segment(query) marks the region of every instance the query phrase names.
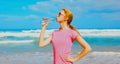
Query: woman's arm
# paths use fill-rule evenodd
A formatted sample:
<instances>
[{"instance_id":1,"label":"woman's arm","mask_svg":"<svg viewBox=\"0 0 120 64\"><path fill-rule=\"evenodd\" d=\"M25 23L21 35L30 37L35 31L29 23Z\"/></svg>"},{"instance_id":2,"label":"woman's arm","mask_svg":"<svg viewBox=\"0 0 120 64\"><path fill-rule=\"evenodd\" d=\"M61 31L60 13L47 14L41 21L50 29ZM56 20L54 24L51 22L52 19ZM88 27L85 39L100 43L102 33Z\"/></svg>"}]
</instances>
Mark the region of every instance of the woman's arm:
<instances>
[{"instance_id":1,"label":"woman's arm","mask_svg":"<svg viewBox=\"0 0 120 64\"><path fill-rule=\"evenodd\" d=\"M50 35L45 41L44 38L44 34L46 29L44 28L42 28L40 35L40 37L38 43L39 47L44 47L48 45L49 44L50 44L52 37L52 35Z\"/></svg>"},{"instance_id":2,"label":"woman's arm","mask_svg":"<svg viewBox=\"0 0 120 64\"><path fill-rule=\"evenodd\" d=\"M44 47L48 45L49 44L50 44L52 37L52 35L49 36L51 37L48 37L44 42L44 34L47 26L49 25L50 21L48 19L46 23L44 19L41 20L46 24L44 24L43 23L42 28L39 39L38 44L40 47Z\"/></svg>"},{"instance_id":3,"label":"woman's arm","mask_svg":"<svg viewBox=\"0 0 120 64\"><path fill-rule=\"evenodd\" d=\"M78 36L80 35L76 36L75 40L81 45L83 49L74 59L74 61L77 61L83 57L87 54L92 50L90 46L82 37L83 36Z\"/></svg>"}]
</instances>

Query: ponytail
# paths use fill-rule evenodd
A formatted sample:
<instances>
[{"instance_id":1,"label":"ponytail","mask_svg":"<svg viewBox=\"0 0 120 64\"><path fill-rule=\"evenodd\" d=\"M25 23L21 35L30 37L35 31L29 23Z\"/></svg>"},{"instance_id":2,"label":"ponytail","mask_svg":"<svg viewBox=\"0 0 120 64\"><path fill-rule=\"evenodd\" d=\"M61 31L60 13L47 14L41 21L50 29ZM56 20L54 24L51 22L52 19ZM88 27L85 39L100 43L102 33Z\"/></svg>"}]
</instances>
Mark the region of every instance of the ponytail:
<instances>
[{"instance_id":1,"label":"ponytail","mask_svg":"<svg viewBox=\"0 0 120 64\"><path fill-rule=\"evenodd\" d=\"M81 36L81 35L77 29L73 26L71 24L73 17L73 16L72 12L68 9L64 8L66 9L62 9L65 13L66 14L66 18L69 18L67 20L67 24L69 27L71 29L75 31ZM60 28L61 30L61 27Z\"/></svg>"},{"instance_id":2,"label":"ponytail","mask_svg":"<svg viewBox=\"0 0 120 64\"><path fill-rule=\"evenodd\" d=\"M75 31L81 36L81 34L79 32L74 26L70 25L69 26L70 28Z\"/></svg>"}]
</instances>

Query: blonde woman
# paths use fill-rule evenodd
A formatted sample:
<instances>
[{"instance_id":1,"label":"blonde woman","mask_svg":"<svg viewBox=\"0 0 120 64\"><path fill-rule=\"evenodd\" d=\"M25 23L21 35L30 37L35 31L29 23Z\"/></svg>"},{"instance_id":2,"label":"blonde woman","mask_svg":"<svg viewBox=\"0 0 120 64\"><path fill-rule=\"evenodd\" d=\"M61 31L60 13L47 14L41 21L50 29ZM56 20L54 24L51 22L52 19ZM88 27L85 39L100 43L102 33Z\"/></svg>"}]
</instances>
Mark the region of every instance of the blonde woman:
<instances>
[{"instance_id":1,"label":"blonde woman","mask_svg":"<svg viewBox=\"0 0 120 64\"><path fill-rule=\"evenodd\" d=\"M56 18L56 21L60 24L60 28L58 30L54 30L50 36L45 40L44 39L44 35L46 28L50 22L45 23L47 24L42 25L42 29L40 35L39 41L38 42L40 47L44 47L51 43L52 43L54 58L54 62L52 63L57 64L75 64L73 63L79 60L91 51L91 47L90 46L82 37L75 27L74 28L71 24L73 17L73 16L72 12L68 9L62 9L59 13ZM72 58L70 55L72 45L74 40L76 40L80 45L83 49L76 57Z\"/></svg>"}]
</instances>

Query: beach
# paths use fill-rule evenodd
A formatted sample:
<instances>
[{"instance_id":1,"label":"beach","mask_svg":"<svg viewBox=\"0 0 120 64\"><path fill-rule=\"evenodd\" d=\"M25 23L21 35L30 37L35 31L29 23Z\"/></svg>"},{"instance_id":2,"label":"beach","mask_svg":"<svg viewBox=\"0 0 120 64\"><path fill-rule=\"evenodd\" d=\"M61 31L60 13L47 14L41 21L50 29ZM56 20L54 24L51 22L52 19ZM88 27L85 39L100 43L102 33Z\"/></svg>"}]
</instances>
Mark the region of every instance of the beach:
<instances>
[{"instance_id":1,"label":"beach","mask_svg":"<svg viewBox=\"0 0 120 64\"><path fill-rule=\"evenodd\" d=\"M26 53L16 54L4 55L0 55L0 63L3 64L53 64L53 61L52 63L53 59L52 56L54 56L50 53L46 53L42 54L41 52L32 52L30 53ZM74 63L77 64L120 64L119 62L120 60L120 53L118 52L93 52L91 53L85 57L80 60Z\"/></svg>"},{"instance_id":2,"label":"beach","mask_svg":"<svg viewBox=\"0 0 120 64\"><path fill-rule=\"evenodd\" d=\"M0 31L0 64L53 64L53 55L52 44L49 45L43 48L40 48L38 45L38 41L39 35L41 30L17 30L13 31L13 30L11 31ZM104 29L100 30L96 29L94 30L79 30L84 39L91 45L92 49L92 50L89 54L82 58L78 61L73 64L120 64L120 45L120 30L117 29L113 30L106 30ZM71 55L73 58L81 52L82 48L76 41L74 41L71 52ZM54 29L52 30L46 30L45 34L45 38L46 38L51 34Z\"/></svg>"}]
</instances>

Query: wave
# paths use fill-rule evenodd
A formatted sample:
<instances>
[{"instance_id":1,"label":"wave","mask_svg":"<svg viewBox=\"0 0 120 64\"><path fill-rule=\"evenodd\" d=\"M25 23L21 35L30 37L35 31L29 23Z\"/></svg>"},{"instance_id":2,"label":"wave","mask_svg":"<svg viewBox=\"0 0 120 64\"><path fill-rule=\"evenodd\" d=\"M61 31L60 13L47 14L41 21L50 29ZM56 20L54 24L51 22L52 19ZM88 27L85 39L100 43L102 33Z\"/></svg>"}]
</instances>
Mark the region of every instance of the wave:
<instances>
[{"instance_id":1,"label":"wave","mask_svg":"<svg viewBox=\"0 0 120 64\"><path fill-rule=\"evenodd\" d=\"M36 33L25 33L21 32L17 33L11 32L5 32L3 33L4 32L0 33L0 37L12 36L17 37L36 37L40 34Z\"/></svg>"},{"instance_id":2,"label":"wave","mask_svg":"<svg viewBox=\"0 0 120 64\"><path fill-rule=\"evenodd\" d=\"M79 30L78 30L82 36L93 36L102 37L107 36L107 37L111 36L116 37L120 36L120 30L118 29L108 29L110 30L106 29L108 30L104 29L106 30L102 29L104 30L92 29L81 29ZM15 37L37 37L38 38L40 34L41 30L24 30L20 32L0 32L0 37L14 36ZM47 37L52 34L53 31L57 29L53 29L51 30L46 30L45 33L45 37Z\"/></svg>"},{"instance_id":3,"label":"wave","mask_svg":"<svg viewBox=\"0 0 120 64\"><path fill-rule=\"evenodd\" d=\"M29 43L34 43L34 40L2 40L4 41L0 41L0 44L23 44L26 43L24 44Z\"/></svg>"},{"instance_id":4,"label":"wave","mask_svg":"<svg viewBox=\"0 0 120 64\"><path fill-rule=\"evenodd\" d=\"M106 37L112 36L113 37L120 36L120 29L101 29L103 30L94 29L86 30L88 29L85 29L81 30L77 30L82 34L80 35L87 36L95 36L99 37L103 36L101 37L108 36Z\"/></svg>"},{"instance_id":5,"label":"wave","mask_svg":"<svg viewBox=\"0 0 120 64\"><path fill-rule=\"evenodd\" d=\"M17 32L0 32L0 37L6 37L10 36L19 37L39 37L41 31L39 30L29 30L31 31L27 31ZM53 30L46 30L45 35L45 37L47 37L51 34Z\"/></svg>"},{"instance_id":6,"label":"wave","mask_svg":"<svg viewBox=\"0 0 120 64\"><path fill-rule=\"evenodd\" d=\"M91 55L114 55L112 56L116 55L120 56L120 52L114 52L110 51L112 52L108 52L104 51L106 52L98 51L94 51L89 54ZM44 54L46 53L47 55L51 55L51 52L47 52L43 53L45 52L34 52L31 54L40 55L38 54L42 55L46 55ZM72 54L75 55L77 54Z\"/></svg>"},{"instance_id":7,"label":"wave","mask_svg":"<svg viewBox=\"0 0 120 64\"><path fill-rule=\"evenodd\" d=\"M116 55L119 55L120 57L120 52L103 52L95 51L90 54L95 55L114 55L112 56Z\"/></svg>"}]
</instances>

